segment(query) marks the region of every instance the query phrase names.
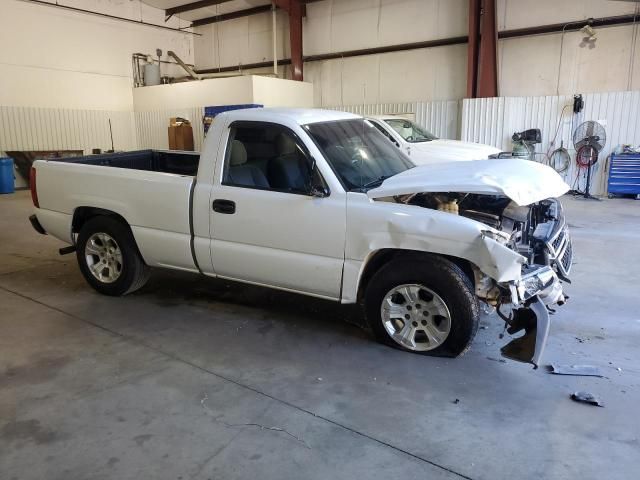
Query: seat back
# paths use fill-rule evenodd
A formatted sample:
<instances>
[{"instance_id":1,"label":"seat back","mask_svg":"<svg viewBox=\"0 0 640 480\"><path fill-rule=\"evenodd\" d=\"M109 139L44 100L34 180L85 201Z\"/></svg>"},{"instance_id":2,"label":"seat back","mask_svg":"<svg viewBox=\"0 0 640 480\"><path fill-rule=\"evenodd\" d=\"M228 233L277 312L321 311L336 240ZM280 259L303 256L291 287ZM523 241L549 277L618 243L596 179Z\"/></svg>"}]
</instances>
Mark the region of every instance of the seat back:
<instances>
[{"instance_id":1,"label":"seat back","mask_svg":"<svg viewBox=\"0 0 640 480\"><path fill-rule=\"evenodd\" d=\"M243 143L237 140L233 140L230 155L230 164L228 172L226 176L225 181L234 185L250 187L269 188L270 184L262 171L255 166L247 164L247 153Z\"/></svg>"},{"instance_id":2,"label":"seat back","mask_svg":"<svg viewBox=\"0 0 640 480\"><path fill-rule=\"evenodd\" d=\"M268 163L268 176L270 184L273 188L291 191L297 191L302 192L308 190L308 183L310 176L310 171L308 162L305 157L301 153L292 137L281 132L276 139L276 147L279 154Z\"/></svg>"}]
</instances>

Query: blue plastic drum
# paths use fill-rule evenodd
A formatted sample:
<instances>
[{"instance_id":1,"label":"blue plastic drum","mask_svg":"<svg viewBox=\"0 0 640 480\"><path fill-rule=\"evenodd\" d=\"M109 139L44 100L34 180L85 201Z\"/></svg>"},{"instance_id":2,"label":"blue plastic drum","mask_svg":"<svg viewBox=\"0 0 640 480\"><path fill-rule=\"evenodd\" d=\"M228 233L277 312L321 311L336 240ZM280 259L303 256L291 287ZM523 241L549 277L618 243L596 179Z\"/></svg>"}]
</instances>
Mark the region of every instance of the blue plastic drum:
<instances>
[{"instance_id":1,"label":"blue plastic drum","mask_svg":"<svg viewBox=\"0 0 640 480\"><path fill-rule=\"evenodd\" d=\"M14 173L13 158L0 158L0 194L5 194L14 193Z\"/></svg>"}]
</instances>

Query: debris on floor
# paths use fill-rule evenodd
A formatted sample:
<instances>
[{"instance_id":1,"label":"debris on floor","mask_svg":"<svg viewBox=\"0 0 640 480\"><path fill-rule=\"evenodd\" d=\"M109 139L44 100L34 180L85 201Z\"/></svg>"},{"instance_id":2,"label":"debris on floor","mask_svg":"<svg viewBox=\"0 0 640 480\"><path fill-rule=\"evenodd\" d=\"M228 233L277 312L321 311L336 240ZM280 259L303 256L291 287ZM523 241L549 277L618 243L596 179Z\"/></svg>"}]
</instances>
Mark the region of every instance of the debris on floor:
<instances>
[{"instance_id":1,"label":"debris on floor","mask_svg":"<svg viewBox=\"0 0 640 480\"><path fill-rule=\"evenodd\" d=\"M461 401L457 398L453 401L451 402L454 404L459 404L460 402Z\"/></svg>"},{"instance_id":2,"label":"debris on floor","mask_svg":"<svg viewBox=\"0 0 640 480\"><path fill-rule=\"evenodd\" d=\"M559 375L587 376L604 377L598 368L594 366L588 365L566 365L550 364L547 368L549 373Z\"/></svg>"},{"instance_id":3,"label":"debris on floor","mask_svg":"<svg viewBox=\"0 0 640 480\"><path fill-rule=\"evenodd\" d=\"M507 360L498 358L487 356L486 358L489 360L501 363L506 363L506 361Z\"/></svg>"},{"instance_id":4,"label":"debris on floor","mask_svg":"<svg viewBox=\"0 0 640 480\"><path fill-rule=\"evenodd\" d=\"M604 403L600 399L596 397L591 393L582 391L578 391L571 394L570 398L577 402L585 403L596 406L600 407L604 407Z\"/></svg>"}]
</instances>

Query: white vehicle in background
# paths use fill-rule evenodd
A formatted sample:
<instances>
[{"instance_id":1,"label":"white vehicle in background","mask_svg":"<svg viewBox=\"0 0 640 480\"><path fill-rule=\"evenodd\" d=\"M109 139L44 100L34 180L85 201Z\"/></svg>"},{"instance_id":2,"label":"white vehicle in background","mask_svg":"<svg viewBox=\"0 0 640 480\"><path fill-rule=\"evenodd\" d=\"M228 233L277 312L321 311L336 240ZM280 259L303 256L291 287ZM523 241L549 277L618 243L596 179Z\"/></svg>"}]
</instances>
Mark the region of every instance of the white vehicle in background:
<instances>
[{"instance_id":1,"label":"white vehicle in background","mask_svg":"<svg viewBox=\"0 0 640 480\"><path fill-rule=\"evenodd\" d=\"M506 357L538 364L550 327L548 308L565 303L560 279L567 280L573 254L561 203L555 199L570 189L555 171L543 164L515 159L480 162L452 162L416 167L365 119L348 113L315 110L249 109L223 113L212 124L201 155L191 152L140 151L33 162L30 185L35 209L30 219L37 232L47 233L71 245L60 253L76 253L81 273L95 290L107 295L122 295L140 289L148 279L150 267L170 268L295 292L345 303L363 302L369 324L379 340L396 348L425 354L457 356L467 351L479 325L479 301L496 307L512 334L525 331L501 350Z\"/></svg>"},{"instance_id":2,"label":"white vehicle in background","mask_svg":"<svg viewBox=\"0 0 640 480\"><path fill-rule=\"evenodd\" d=\"M490 156L498 154L502 151L492 146L477 143L452 140L440 139L424 128L409 120L398 116L384 116L368 117L367 119L402 151L407 154L416 165L421 165L454 161L482 160L490 158Z\"/></svg>"}]
</instances>

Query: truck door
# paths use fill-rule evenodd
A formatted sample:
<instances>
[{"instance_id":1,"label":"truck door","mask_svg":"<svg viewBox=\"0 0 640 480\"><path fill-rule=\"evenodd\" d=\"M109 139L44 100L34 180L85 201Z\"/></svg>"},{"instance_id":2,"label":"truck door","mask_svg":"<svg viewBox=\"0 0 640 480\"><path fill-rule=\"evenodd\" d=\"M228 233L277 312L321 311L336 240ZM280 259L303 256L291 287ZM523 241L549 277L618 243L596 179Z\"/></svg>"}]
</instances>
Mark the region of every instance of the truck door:
<instances>
[{"instance_id":1,"label":"truck door","mask_svg":"<svg viewBox=\"0 0 640 480\"><path fill-rule=\"evenodd\" d=\"M211 199L211 248L213 268L218 276L335 299L340 297L346 228L346 198L344 192L331 192L325 197L311 195L309 179L312 171L312 159L305 145L293 131L281 125L264 122L235 122L230 125L225 149L219 153ZM324 180L318 170L314 170L317 175L313 184L323 184Z\"/></svg>"}]
</instances>

